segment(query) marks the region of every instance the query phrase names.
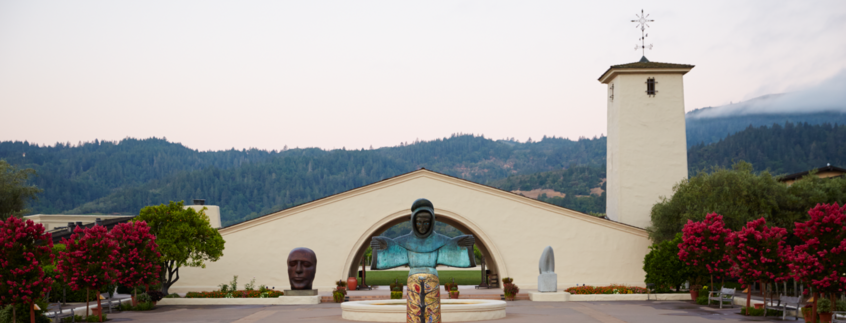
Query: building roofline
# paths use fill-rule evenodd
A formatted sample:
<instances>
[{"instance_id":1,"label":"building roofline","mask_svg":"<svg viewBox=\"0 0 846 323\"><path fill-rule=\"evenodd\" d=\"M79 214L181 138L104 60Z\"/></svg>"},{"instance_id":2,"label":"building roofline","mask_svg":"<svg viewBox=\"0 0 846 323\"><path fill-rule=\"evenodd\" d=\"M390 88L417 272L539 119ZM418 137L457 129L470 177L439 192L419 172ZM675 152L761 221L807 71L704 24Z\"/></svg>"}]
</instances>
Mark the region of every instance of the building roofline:
<instances>
[{"instance_id":1,"label":"building roofline","mask_svg":"<svg viewBox=\"0 0 846 323\"><path fill-rule=\"evenodd\" d=\"M528 197L512 192L450 175L437 172L423 168L417 170L390 177L373 183L341 192L307 202L281 210L265 214L258 217L221 228L222 231L238 231L251 227L258 221L266 220L273 215L283 215L286 213L298 213L326 203L330 203L335 199L344 199L346 195L354 195L370 191L391 181L395 181L404 177L412 177L416 175L429 174L444 177L448 179L461 181L466 184L491 190L500 194L507 194L521 201L526 202L552 210L562 210L581 217L586 220L593 221L602 221L597 223L609 226L622 226L617 229L642 231L646 235L645 229L624 223L611 220L606 218L602 218Z\"/></svg>"},{"instance_id":2,"label":"building roofline","mask_svg":"<svg viewBox=\"0 0 846 323\"><path fill-rule=\"evenodd\" d=\"M676 73L685 74L695 67L695 65L668 63L658 62L633 62L633 63L614 65L610 66L597 80L604 84L610 82L617 74L640 73Z\"/></svg>"},{"instance_id":3,"label":"building roofline","mask_svg":"<svg viewBox=\"0 0 846 323\"><path fill-rule=\"evenodd\" d=\"M833 171L837 172L846 173L846 169L834 166L827 166L807 171L791 174L781 176L776 179L781 182L791 180L797 180L810 174L812 171L816 173L829 171Z\"/></svg>"}]
</instances>

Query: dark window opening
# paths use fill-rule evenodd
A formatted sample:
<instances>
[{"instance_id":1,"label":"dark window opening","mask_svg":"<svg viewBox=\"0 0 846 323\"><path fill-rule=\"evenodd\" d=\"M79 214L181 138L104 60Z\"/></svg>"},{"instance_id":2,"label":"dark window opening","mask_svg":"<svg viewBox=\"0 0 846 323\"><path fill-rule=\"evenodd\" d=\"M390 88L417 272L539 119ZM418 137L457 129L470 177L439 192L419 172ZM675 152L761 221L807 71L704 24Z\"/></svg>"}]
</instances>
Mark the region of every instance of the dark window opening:
<instances>
[{"instance_id":1,"label":"dark window opening","mask_svg":"<svg viewBox=\"0 0 846 323\"><path fill-rule=\"evenodd\" d=\"M647 91L646 91L649 96L654 96L657 92L655 89L655 84L657 84L657 83L654 78L648 78L646 83L647 85Z\"/></svg>"}]
</instances>

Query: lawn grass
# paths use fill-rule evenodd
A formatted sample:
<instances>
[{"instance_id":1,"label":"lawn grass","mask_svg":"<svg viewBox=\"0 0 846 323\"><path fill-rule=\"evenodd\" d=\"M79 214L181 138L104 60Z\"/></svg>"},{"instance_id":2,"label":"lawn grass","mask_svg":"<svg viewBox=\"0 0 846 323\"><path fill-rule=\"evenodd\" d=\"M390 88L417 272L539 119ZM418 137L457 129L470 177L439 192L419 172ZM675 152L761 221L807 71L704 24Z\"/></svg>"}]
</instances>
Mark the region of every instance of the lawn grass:
<instances>
[{"instance_id":1,"label":"lawn grass","mask_svg":"<svg viewBox=\"0 0 846 323\"><path fill-rule=\"evenodd\" d=\"M439 270L438 274L441 286L445 283L451 283L454 277L456 283L460 285L479 285L481 282L481 271L461 270ZM366 284L373 286L387 286L394 282L396 278L402 285L405 285L408 277L408 271L367 271L366 276ZM361 278L359 275L359 282Z\"/></svg>"}]
</instances>

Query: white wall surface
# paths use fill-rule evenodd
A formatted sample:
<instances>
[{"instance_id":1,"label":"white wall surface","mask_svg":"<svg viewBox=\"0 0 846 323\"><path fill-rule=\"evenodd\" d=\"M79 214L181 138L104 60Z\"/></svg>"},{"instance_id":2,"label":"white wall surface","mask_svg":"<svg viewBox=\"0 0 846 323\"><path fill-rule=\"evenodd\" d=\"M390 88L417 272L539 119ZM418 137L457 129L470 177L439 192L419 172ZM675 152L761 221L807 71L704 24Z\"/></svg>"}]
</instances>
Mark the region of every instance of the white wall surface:
<instances>
[{"instance_id":1,"label":"white wall surface","mask_svg":"<svg viewBox=\"0 0 846 323\"><path fill-rule=\"evenodd\" d=\"M220 230L226 242L223 256L219 261L207 264L206 268L180 268L180 279L171 289L176 292L213 290L237 274L241 285L255 277L257 284L264 284L281 289L289 288L286 261L289 251L298 247L308 247L315 251L318 261L314 287L322 291L334 289L336 280L346 278L355 253L380 226L398 218L409 216L411 203L418 198L428 198L433 202L438 218L448 217L469 229L476 237L478 243L484 243L497 264L500 277L513 277L517 285L524 289L537 289L538 261L545 246L553 246L560 289L580 284L622 284L644 286L642 262L650 244L645 230L594 217L486 186L424 170L410 173L272 214Z\"/></svg>"}]
</instances>

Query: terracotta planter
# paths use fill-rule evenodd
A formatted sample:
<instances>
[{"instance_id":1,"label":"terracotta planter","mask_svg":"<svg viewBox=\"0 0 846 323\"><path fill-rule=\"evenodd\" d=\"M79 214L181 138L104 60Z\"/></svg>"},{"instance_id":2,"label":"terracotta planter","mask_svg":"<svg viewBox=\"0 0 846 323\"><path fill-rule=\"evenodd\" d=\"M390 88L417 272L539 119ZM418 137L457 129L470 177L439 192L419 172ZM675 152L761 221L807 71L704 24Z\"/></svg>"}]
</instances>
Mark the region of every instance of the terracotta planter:
<instances>
[{"instance_id":1,"label":"terracotta planter","mask_svg":"<svg viewBox=\"0 0 846 323\"><path fill-rule=\"evenodd\" d=\"M514 301L516 295L510 295L512 296L506 295L505 297L506 301Z\"/></svg>"},{"instance_id":2,"label":"terracotta planter","mask_svg":"<svg viewBox=\"0 0 846 323\"><path fill-rule=\"evenodd\" d=\"M133 306L133 307L138 305L138 303L136 299L136 296L135 295L131 295L131 306Z\"/></svg>"},{"instance_id":3,"label":"terracotta planter","mask_svg":"<svg viewBox=\"0 0 846 323\"><path fill-rule=\"evenodd\" d=\"M754 308L757 309L763 309L764 304L754 304Z\"/></svg>"},{"instance_id":4,"label":"terracotta planter","mask_svg":"<svg viewBox=\"0 0 846 323\"><path fill-rule=\"evenodd\" d=\"M455 291L450 291L449 294L449 298L452 299L458 299L459 297L459 293L461 292Z\"/></svg>"},{"instance_id":5,"label":"terracotta planter","mask_svg":"<svg viewBox=\"0 0 846 323\"><path fill-rule=\"evenodd\" d=\"M356 286L358 285L358 282L356 277L349 277L347 281L348 290L356 290Z\"/></svg>"},{"instance_id":6,"label":"terracotta planter","mask_svg":"<svg viewBox=\"0 0 846 323\"><path fill-rule=\"evenodd\" d=\"M811 317L812 312L812 308L810 307L804 307L802 310L802 314L803 318L806 323L814 323L814 322Z\"/></svg>"},{"instance_id":7,"label":"terracotta planter","mask_svg":"<svg viewBox=\"0 0 846 323\"><path fill-rule=\"evenodd\" d=\"M101 311L101 308L99 307L92 307L91 309L92 313L91 316L99 316Z\"/></svg>"},{"instance_id":8,"label":"terracotta planter","mask_svg":"<svg viewBox=\"0 0 846 323\"><path fill-rule=\"evenodd\" d=\"M832 317L833 313L819 313L818 315L821 323L827 323L832 321Z\"/></svg>"},{"instance_id":9,"label":"terracotta planter","mask_svg":"<svg viewBox=\"0 0 846 323\"><path fill-rule=\"evenodd\" d=\"M693 301L696 301L699 295L699 290L692 290L694 289L690 290L690 294Z\"/></svg>"}]
</instances>

